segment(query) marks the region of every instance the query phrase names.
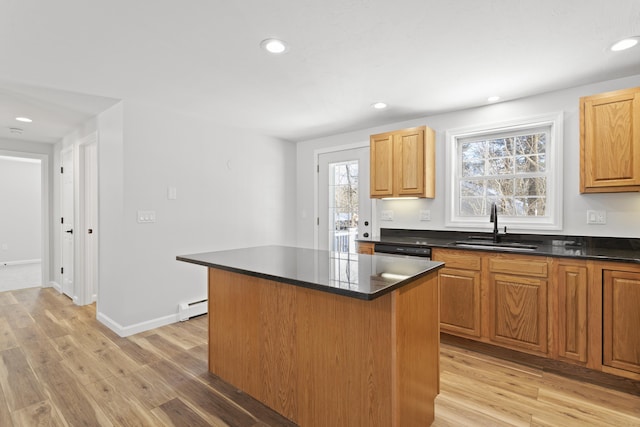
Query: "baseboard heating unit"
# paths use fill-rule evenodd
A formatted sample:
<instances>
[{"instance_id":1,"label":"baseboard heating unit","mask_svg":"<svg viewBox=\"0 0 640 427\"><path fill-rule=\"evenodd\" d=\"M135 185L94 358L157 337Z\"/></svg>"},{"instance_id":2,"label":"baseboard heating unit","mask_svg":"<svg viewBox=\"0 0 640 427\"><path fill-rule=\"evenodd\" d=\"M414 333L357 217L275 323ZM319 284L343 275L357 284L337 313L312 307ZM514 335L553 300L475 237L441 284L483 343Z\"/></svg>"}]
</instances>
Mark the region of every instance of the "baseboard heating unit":
<instances>
[{"instance_id":1,"label":"baseboard heating unit","mask_svg":"<svg viewBox=\"0 0 640 427\"><path fill-rule=\"evenodd\" d=\"M208 299L187 303L183 303L179 304L178 311L178 319L181 321L185 321L191 318L202 315L207 313L208 309Z\"/></svg>"}]
</instances>

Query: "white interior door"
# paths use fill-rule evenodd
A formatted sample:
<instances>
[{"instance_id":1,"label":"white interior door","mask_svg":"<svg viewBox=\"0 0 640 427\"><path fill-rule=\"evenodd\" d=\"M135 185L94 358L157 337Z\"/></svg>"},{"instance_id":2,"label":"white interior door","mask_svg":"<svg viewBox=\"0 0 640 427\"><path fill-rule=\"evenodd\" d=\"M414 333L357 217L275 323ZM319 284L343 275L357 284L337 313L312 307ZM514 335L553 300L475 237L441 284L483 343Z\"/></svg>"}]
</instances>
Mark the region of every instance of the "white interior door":
<instances>
[{"instance_id":1,"label":"white interior door","mask_svg":"<svg viewBox=\"0 0 640 427\"><path fill-rule=\"evenodd\" d=\"M73 299L74 287L74 177L73 148L70 147L61 151L61 222L60 226L61 242L61 282L62 292Z\"/></svg>"},{"instance_id":2,"label":"white interior door","mask_svg":"<svg viewBox=\"0 0 640 427\"><path fill-rule=\"evenodd\" d=\"M84 282L85 290L83 303L88 304L96 301L97 297L97 286L98 276L97 272L98 262L98 203L97 199L98 189L97 164L97 143L93 142L82 146L83 156L84 183L83 194L83 203L84 207L83 211L84 255Z\"/></svg>"},{"instance_id":3,"label":"white interior door","mask_svg":"<svg viewBox=\"0 0 640 427\"><path fill-rule=\"evenodd\" d=\"M352 253L356 252L355 240L371 238L371 200L369 196L369 147L363 147L320 154L318 158L318 240L318 249Z\"/></svg>"}]
</instances>

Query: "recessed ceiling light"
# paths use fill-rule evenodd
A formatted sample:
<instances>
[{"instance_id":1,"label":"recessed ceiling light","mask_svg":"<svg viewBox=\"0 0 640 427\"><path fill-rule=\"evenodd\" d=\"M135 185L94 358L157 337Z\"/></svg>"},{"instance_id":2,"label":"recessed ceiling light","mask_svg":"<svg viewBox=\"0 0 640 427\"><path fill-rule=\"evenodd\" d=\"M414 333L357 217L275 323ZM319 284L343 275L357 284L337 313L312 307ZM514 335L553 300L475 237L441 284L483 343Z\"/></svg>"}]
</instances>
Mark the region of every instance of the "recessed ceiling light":
<instances>
[{"instance_id":1,"label":"recessed ceiling light","mask_svg":"<svg viewBox=\"0 0 640 427\"><path fill-rule=\"evenodd\" d=\"M266 39L261 42L261 47L268 52L274 54L280 54L285 53L289 50L288 45L284 41L277 39L272 38L270 39Z\"/></svg>"},{"instance_id":2,"label":"recessed ceiling light","mask_svg":"<svg viewBox=\"0 0 640 427\"><path fill-rule=\"evenodd\" d=\"M500 100L500 97L498 96L491 96L487 98L487 101L491 103L496 102Z\"/></svg>"},{"instance_id":3,"label":"recessed ceiling light","mask_svg":"<svg viewBox=\"0 0 640 427\"><path fill-rule=\"evenodd\" d=\"M375 109L382 110L382 109L386 109L388 106L386 103L382 102L376 102L372 104L371 103L371 107Z\"/></svg>"},{"instance_id":4,"label":"recessed ceiling light","mask_svg":"<svg viewBox=\"0 0 640 427\"><path fill-rule=\"evenodd\" d=\"M638 44L640 37L636 36L632 37L631 37L623 39L617 42L610 47L611 51L620 51L628 49Z\"/></svg>"},{"instance_id":5,"label":"recessed ceiling light","mask_svg":"<svg viewBox=\"0 0 640 427\"><path fill-rule=\"evenodd\" d=\"M15 119L18 121L27 123L31 123L32 121L33 120L27 117L16 117Z\"/></svg>"}]
</instances>

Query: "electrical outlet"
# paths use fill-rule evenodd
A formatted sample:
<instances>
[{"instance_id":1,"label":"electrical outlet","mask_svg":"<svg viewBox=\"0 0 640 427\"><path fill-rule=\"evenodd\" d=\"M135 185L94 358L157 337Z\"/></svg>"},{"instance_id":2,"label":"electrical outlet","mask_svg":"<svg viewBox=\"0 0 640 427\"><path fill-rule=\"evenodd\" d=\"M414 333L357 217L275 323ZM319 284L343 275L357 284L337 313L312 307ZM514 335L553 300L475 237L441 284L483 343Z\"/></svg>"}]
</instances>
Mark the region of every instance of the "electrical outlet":
<instances>
[{"instance_id":1,"label":"electrical outlet","mask_svg":"<svg viewBox=\"0 0 640 427\"><path fill-rule=\"evenodd\" d=\"M155 223L156 221L156 212L154 211L138 211L137 214L137 222L140 223Z\"/></svg>"},{"instance_id":2,"label":"electrical outlet","mask_svg":"<svg viewBox=\"0 0 640 427\"><path fill-rule=\"evenodd\" d=\"M588 210L587 213L587 224L594 224L601 225L606 224L606 211L602 211Z\"/></svg>"},{"instance_id":3,"label":"electrical outlet","mask_svg":"<svg viewBox=\"0 0 640 427\"><path fill-rule=\"evenodd\" d=\"M394 211L392 210L383 210L382 212L381 210L380 220L385 221L393 221L394 215Z\"/></svg>"},{"instance_id":4,"label":"electrical outlet","mask_svg":"<svg viewBox=\"0 0 640 427\"><path fill-rule=\"evenodd\" d=\"M422 221L430 221L431 219L430 210L420 210L419 215L419 220Z\"/></svg>"}]
</instances>

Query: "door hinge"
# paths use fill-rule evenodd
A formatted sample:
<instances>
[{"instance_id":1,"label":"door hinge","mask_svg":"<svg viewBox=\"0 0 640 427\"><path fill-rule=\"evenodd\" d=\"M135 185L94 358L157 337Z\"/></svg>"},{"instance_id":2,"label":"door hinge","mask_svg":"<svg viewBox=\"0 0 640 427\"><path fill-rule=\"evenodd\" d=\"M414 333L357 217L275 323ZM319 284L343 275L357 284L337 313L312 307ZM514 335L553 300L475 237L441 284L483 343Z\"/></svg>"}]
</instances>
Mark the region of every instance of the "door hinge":
<instances>
[{"instance_id":1,"label":"door hinge","mask_svg":"<svg viewBox=\"0 0 640 427\"><path fill-rule=\"evenodd\" d=\"M64 274L64 269L62 266L61 268L60 271L61 269L61 274Z\"/></svg>"}]
</instances>

